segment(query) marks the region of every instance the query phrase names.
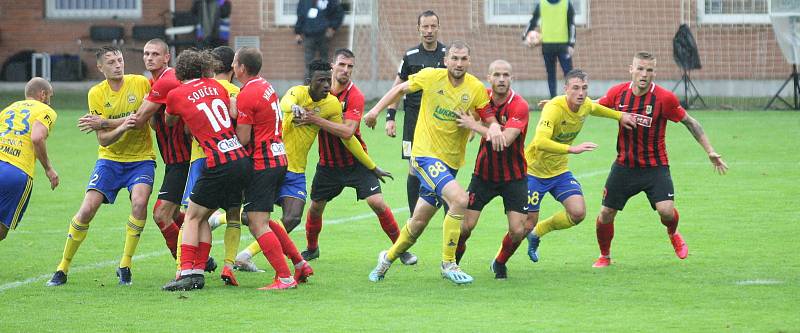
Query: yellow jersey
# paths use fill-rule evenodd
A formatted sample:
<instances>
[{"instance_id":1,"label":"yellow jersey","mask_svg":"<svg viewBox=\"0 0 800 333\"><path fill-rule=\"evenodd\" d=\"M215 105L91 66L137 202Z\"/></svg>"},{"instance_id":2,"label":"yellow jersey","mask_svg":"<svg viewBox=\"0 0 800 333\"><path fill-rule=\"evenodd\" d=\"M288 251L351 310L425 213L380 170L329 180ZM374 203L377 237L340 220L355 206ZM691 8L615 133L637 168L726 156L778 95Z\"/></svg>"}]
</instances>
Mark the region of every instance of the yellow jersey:
<instances>
[{"instance_id":1,"label":"yellow jersey","mask_svg":"<svg viewBox=\"0 0 800 333\"><path fill-rule=\"evenodd\" d=\"M203 158L207 158L203 150L199 145L196 139L192 138L190 162L193 162L198 159ZM215 80L218 82L227 90L229 98L233 98L237 96L240 90L241 89L227 80Z\"/></svg>"},{"instance_id":2,"label":"yellow jersey","mask_svg":"<svg viewBox=\"0 0 800 333\"><path fill-rule=\"evenodd\" d=\"M292 111L292 105L298 105L307 110L312 110L320 117L333 122L343 123L342 105L338 98L330 94L320 101L314 102L309 93L309 86L294 86L281 98L280 105L283 114L282 131L282 136L288 160L288 171L296 173L304 173L307 162L307 155L319 131L319 127L314 125L297 125L293 123L294 115ZM367 168L371 170L375 168L375 164L364 151L356 136L352 136L347 140L342 140L346 147L354 156L361 163Z\"/></svg>"},{"instance_id":3,"label":"yellow jersey","mask_svg":"<svg viewBox=\"0 0 800 333\"><path fill-rule=\"evenodd\" d=\"M18 168L24 172L30 177L33 178L35 166L35 152L31 136L32 130L35 123L38 122L45 126L50 131L56 120L57 116L56 112L48 105L36 100L22 100L14 103L4 109L0 115L0 160L4 161Z\"/></svg>"},{"instance_id":4,"label":"yellow jersey","mask_svg":"<svg viewBox=\"0 0 800 333\"><path fill-rule=\"evenodd\" d=\"M470 130L457 126L458 112L469 112L475 116L479 116L477 111L487 106L490 101L485 87L477 78L466 72L463 82L455 88L450 82L447 69L441 68L426 68L410 76L408 80L410 92L423 91L418 118L414 134L414 142L411 153L412 157L430 157L439 159L453 169L458 169L464 164L465 150Z\"/></svg>"},{"instance_id":5,"label":"yellow jersey","mask_svg":"<svg viewBox=\"0 0 800 333\"><path fill-rule=\"evenodd\" d=\"M128 74L124 75L122 87L117 91L112 90L107 80L101 82L90 89L88 95L88 106L91 113L106 119L118 119L126 117L137 111L150 89L150 84L145 76ZM107 147L99 146L98 151L98 158L121 162L131 162L155 159L151 131L149 127L129 129L115 142Z\"/></svg>"},{"instance_id":6,"label":"yellow jersey","mask_svg":"<svg viewBox=\"0 0 800 333\"><path fill-rule=\"evenodd\" d=\"M568 171L568 149L581 130L588 115L599 116L619 120L623 115L619 112L596 103L587 97L577 112L572 112L568 106L566 96L562 95L554 98L547 103L544 107L537 125L534 137L525 150L525 156L528 164L527 169L527 174L541 178L552 178Z\"/></svg>"}]
</instances>

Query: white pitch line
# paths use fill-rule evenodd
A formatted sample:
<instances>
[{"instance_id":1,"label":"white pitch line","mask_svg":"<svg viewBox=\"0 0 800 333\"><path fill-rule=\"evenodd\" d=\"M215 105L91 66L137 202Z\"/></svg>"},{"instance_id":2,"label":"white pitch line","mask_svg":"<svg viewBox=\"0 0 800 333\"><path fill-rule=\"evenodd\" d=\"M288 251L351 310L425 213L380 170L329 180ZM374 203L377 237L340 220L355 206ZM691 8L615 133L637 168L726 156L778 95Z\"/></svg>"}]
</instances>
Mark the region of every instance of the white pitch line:
<instances>
[{"instance_id":1,"label":"white pitch line","mask_svg":"<svg viewBox=\"0 0 800 333\"><path fill-rule=\"evenodd\" d=\"M28 278L24 280L12 282L0 285L0 292L19 287L39 281L45 281L53 275L51 274L44 274L39 276ZM346 223L361 220L375 216L375 213L367 213L348 217L323 221L328 225L333 225ZM79 272L111 266L119 263L115 259L107 261L96 263L71 269L71 272ZM608 173L608 169L603 169L575 175L578 179L594 177ZM145 260L159 255L163 255L166 251L155 252L134 256L133 260ZM392 213L408 212L408 207L392 209ZM219 244L223 241L216 241L211 244ZM15 231L15 233L27 233L23 231ZM296 228L299 230L303 230L303 228ZM247 235L242 238L249 237Z\"/></svg>"},{"instance_id":2,"label":"white pitch line","mask_svg":"<svg viewBox=\"0 0 800 333\"><path fill-rule=\"evenodd\" d=\"M774 285L781 284L784 282L783 281L771 279L754 279L752 280L744 280L735 282L736 285L744 286L757 285Z\"/></svg>"},{"instance_id":3,"label":"white pitch line","mask_svg":"<svg viewBox=\"0 0 800 333\"><path fill-rule=\"evenodd\" d=\"M11 282L0 285L0 293L12 289L24 286L33 283L47 280L52 277L52 272L34 277L32 277L19 281ZM117 265L120 262L117 260L109 260L95 263L70 269L71 273L76 272L80 272ZM375 216L375 213L370 213L337 219L333 219L323 222L328 225L343 224L349 222L357 221ZM134 256L132 260L139 261L144 260L169 253L165 250L153 252ZM393 214L409 210L407 207L392 209ZM212 242L212 245L223 244L222 240ZM249 239L251 235L243 235L242 239ZM297 228L301 230L303 228Z\"/></svg>"}]
</instances>

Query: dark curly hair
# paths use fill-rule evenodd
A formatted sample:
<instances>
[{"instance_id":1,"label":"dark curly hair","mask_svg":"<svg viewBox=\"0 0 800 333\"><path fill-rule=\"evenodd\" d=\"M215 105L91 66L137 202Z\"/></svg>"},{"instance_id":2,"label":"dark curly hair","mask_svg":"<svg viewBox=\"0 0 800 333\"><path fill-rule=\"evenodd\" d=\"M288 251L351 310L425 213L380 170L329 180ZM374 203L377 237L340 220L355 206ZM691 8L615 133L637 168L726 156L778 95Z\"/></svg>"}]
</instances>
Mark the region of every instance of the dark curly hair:
<instances>
[{"instance_id":1,"label":"dark curly hair","mask_svg":"<svg viewBox=\"0 0 800 333\"><path fill-rule=\"evenodd\" d=\"M175 68L177 80L183 81L200 78L206 76L206 74L215 68L215 60L211 53L206 51L200 51L189 49L181 52L177 59Z\"/></svg>"},{"instance_id":2,"label":"dark curly hair","mask_svg":"<svg viewBox=\"0 0 800 333\"><path fill-rule=\"evenodd\" d=\"M324 60L318 59L309 63L308 68L309 73L312 74L317 71L330 71L333 69L332 68L329 62Z\"/></svg>"}]
</instances>

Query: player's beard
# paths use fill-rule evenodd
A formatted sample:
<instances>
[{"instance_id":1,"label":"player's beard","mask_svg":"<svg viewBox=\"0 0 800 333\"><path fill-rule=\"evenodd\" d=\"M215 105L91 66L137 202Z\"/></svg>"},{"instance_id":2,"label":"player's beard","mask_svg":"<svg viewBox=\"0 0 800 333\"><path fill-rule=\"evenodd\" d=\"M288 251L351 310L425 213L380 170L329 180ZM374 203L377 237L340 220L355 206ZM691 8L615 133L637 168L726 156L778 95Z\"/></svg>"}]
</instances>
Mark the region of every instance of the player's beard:
<instances>
[{"instance_id":1,"label":"player's beard","mask_svg":"<svg viewBox=\"0 0 800 333\"><path fill-rule=\"evenodd\" d=\"M451 77L457 80L459 80L463 78L466 73L466 69L462 70L458 70L454 69L453 70L449 70L449 73Z\"/></svg>"}]
</instances>

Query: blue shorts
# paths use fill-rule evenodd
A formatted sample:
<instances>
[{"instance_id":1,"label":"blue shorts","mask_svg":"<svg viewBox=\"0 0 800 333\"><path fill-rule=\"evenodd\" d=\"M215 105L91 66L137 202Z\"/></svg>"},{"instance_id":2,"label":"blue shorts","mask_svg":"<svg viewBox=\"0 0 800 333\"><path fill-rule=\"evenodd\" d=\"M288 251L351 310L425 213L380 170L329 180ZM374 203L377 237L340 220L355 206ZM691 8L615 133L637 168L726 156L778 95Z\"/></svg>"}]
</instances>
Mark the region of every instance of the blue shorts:
<instances>
[{"instance_id":1,"label":"blue shorts","mask_svg":"<svg viewBox=\"0 0 800 333\"><path fill-rule=\"evenodd\" d=\"M3 177L0 177L0 222L9 229L15 229L22 217L27 207L32 190L33 180L25 172L13 165L4 161L0 161L0 173Z\"/></svg>"},{"instance_id":2,"label":"blue shorts","mask_svg":"<svg viewBox=\"0 0 800 333\"><path fill-rule=\"evenodd\" d=\"M415 174L420 181L419 197L435 207L441 207L444 202L442 194L442 190L449 182L454 181L457 174L457 170L451 168L439 159L428 157L412 157L412 166L415 171Z\"/></svg>"},{"instance_id":3,"label":"blue shorts","mask_svg":"<svg viewBox=\"0 0 800 333\"><path fill-rule=\"evenodd\" d=\"M203 172L206 168L206 158L199 158L191 163L184 190L181 203L184 207L188 206L188 202L195 184L201 176Z\"/></svg>"},{"instance_id":4,"label":"blue shorts","mask_svg":"<svg viewBox=\"0 0 800 333\"><path fill-rule=\"evenodd\" d=\"M152 187L154 182L155 168L155 162L151 160L131 162L120 162L103 159L99 159L96 163L89 182L87 186L87 190L95 190L104 195L104 203L109 203L113 204L120 189L127 188L130 193L134 185L139 184L145 184Z\"/></svg>"},{"instance_id":5,"label":"blue shorts","mask_svg":"<svg viewBox=\"0 0 800 333\"><path fill-rule=\"evenodd\" d=\"M529 212L538 212L540 208L540 204L544 196L549 192L557 201L562 202L571 195L583 195L580 183L576 180L571 172L568 171L557 176L549 178L541 178L530 175L527 176L528 186L528 203L525 208Z\"/></svg>"},{"instance_id":6,"label":"blue shorts","mask_svg":"<svg viewBox=\"0 0 800 333\"><path fill-rule=\"evenodd\" d=\"M278 192L278 198L276 202L278 204L282 203L282 198L286 197L290 197L299 199L305 202L307 197L306 186L306 177L304 173L286 172L285 178Z\"/></svg>"}]
</instances>

